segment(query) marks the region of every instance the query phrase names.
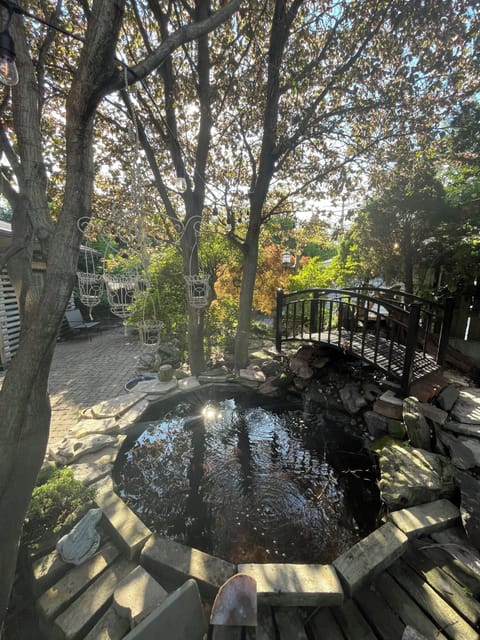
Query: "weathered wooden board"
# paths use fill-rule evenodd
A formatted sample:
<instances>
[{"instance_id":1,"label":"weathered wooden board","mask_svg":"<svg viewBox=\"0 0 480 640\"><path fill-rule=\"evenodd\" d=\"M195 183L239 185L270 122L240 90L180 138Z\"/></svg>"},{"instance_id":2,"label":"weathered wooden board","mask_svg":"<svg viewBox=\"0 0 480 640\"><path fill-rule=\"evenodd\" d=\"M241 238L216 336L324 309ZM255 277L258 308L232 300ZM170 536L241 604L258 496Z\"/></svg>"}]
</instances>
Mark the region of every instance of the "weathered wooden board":
<instances>
[{"instance_id":1,"label":"weathered wooden board","mask_svg":"<svg viewBox=\"0 0 480 640\"><path fill-rule=\"evenodd\" d=\"M344 636L340 627L334 617L329 608L322 608L313 616L308 625L309 632L312 637L312 640L344 640Z\"/></svg>"},{"instance_id":2,"label":"weathered wooden board","mask_svg":"<svg viewBox=\"0 0 480 640\"><path fill-rule=\"evenodd\" d=\"M412 597L423 610L436 621L439 628L444 630L445 634L449 637L456 640L478 640L479 636L478 632L474 629L427 583L413 570L403 561L403 560L399 560L390 567L388 571L393 577ZM422 632L418 627L413 624L410 625Z\"/></svg>"},{"instance_id":3,"label":"weathered wooden board","mask_svg":"<svg viewBox=\"0 0 480 640\"><path fill-rule=\"evenodd\" d=\"M308 640L308 639L305 629L305 620L299 608L293 607L275 607L273 610L276 624L279 636L279 640Z\"/></svg>"},{"instance_id":4,"label":"weathered wooden board","mask_svg":"<svg viewBox=\"0 0 480 640\"><path fill-rule=\"evenodd\" d=\"M452 578L440 568L436 567L430 559L419 551L408 550L402 559L415 571L453 608L458 612L474 627L480 623L480 603L474 598L466 592L465 588L460 585Z\"/></svg>"},{"instance_id":5,"label":"weathered wooden board","mask_svg":"<svg viewBox=\"0 0 480 640\"><path fill-rule=\"evenodd\" d=\"M353 600L348 600L340 607L336 607L332 608L332 612L338 624L341 628L345 636L349 640L376 640L376 636L361 612Z\"/></svg>"},{"instance_id":6,"label":"weathered wooden board","mask_svg":"<svg viewBox=\"0 0 480 640\"><path fill-rule=\"evenodd\" d=\"M375 587L390 606L397 613L404 624L411 626L426 636L438 640L444 640L447 638L430 619L403 588L385 571L375 580Z\"/></svg>"},{"instance_id":7,"label":"weathered wooden board","mask_svg":"<svg viewBox=\"0 0 480 640\"><path fill-rule=\"evenodd\" d=\"M358 592L355 597L355 601L377 636L385 640L401 640L405 629L405 625L400 619L396 612L394 612L380 593L373 588L366 587Z\"/></svg>"},{"instance_id":8,"label":"weathered wooden board","mask_svg":"<svg viewBox=\"0 0 480 640\"><path fill-rule=\"evenodd\" d=\"M273 618L272 608L268 606L259 606L257 610L257 628L246 628L246 640L276 640L276 636Z\"/></svg>"},{"instance_id":9,"label":"weathered wooden board","mask_svg":"<svg viewBox=\"0 0 480 640\"><path fill-rule=\"evenodd\" d=\"M433 563L436 566L440 568L476 598L480 595L480 579L461 561L453 556L440 546L432 541L419 540L414 542L414 546L419 548Z\"/></svg>"},{"instance_id":10,"label":"weathered wooden board","mask_svg":"<svg viewBox=\"0 0 480 640\"><path fill-rule=\"evenodd\" d=\"M432 535L433 540L438 543L455 558L461 561L468 568L471 573L480 579L480 555L476 549L470 544L463 530L457 527L434 533Z\"/></svg>"}]
</instances>

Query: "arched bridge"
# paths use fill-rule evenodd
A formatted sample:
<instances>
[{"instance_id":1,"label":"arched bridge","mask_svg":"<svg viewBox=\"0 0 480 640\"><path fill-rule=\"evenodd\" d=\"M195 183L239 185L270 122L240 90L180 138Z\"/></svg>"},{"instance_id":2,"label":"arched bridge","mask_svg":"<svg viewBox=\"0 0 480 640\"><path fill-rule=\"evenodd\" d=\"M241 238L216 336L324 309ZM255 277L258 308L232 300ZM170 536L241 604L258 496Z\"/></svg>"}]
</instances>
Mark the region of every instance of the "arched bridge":
<instances>
[{"instance_id":1,"label":"arched bridge","mask_svg":"<svg viewBox=\"0 0 480 640\"><path fill-rule=\"evenodd\" d=\"M412 382L440 368L444 364L453 312L454 298L447 298L443 305L399 290L369 287L351 289L309 289L286 294L278 289L275 326L276 348L280 353L284 342L297 341L326 344L352 354L373 365L401 383L402 392L406 395Z\"/></svg>"}]
</instances>

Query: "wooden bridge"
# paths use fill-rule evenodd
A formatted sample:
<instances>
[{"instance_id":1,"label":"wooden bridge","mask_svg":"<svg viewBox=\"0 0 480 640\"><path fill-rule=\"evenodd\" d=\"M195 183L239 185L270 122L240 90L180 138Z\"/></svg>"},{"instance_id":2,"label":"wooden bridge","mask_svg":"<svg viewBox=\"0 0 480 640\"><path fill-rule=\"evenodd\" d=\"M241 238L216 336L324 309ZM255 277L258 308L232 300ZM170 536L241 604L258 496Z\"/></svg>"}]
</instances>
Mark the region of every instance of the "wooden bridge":
<instances>
[{"instance_id":1,"label":"wooden bridge","mask_svg":"<svg viewBox=\"0 0 480 640\"><path fill-rule=\"evenodd\" d=\"M378 368L388 376L400 382L402 391L406 395L412 382L438 369L444 364L454 307L454 298L447 298L443 305L399 290L369 287L349 289L309 289L286 294L280 288L277 293L277 303L275 325L276 349L281 352L283 342L296 341L325 344L354 355Z\"/></svg>"}]
</instances>

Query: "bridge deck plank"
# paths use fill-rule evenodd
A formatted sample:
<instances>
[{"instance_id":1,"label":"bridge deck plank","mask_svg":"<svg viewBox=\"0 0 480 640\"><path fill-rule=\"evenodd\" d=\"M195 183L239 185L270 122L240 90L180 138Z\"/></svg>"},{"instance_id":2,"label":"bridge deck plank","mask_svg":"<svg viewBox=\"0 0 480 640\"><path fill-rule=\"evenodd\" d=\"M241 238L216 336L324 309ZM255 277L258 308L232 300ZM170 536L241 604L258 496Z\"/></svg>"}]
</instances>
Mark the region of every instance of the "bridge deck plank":
<instances>
[{"instance_id":1,"label":"bridge deck plank","mask_svg":"<svg viewBox=\"0 0 480 640\"><path fill-rule=\"evenodd\" d=\"M375 335L361 332L351 332L344 329L339 330L330 330L319 333L310 333L304 332L296 336L296 340L322 343L342 349L373 364L388 374L398 378L402 377L405 352L405 346L382 337L377 340ZM417 380L428 374L440 370L439 366L430 355L416 352L414 358L412 373L412 381Z\"/></svg>"}]
</instances>

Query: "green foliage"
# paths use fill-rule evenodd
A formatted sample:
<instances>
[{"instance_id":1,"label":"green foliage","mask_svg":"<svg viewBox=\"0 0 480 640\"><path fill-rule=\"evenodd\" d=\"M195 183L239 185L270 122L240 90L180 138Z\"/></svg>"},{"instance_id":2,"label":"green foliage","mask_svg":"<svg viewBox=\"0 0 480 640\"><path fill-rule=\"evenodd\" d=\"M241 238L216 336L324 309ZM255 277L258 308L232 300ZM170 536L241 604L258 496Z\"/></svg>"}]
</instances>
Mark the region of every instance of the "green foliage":
<instances>
[{"instance_id":1,"label":"green foliage","mask_svg":"<svg viewBox=\"0 0 480 640\"><path fill-rule=\"evenodd\" d=\"M92 505L95 489L85 487L82 482L75 480L73 472L69 467L57 468L53 466L48 466L39 473L37 484L33 492L23 531L23 541L27 544L35 544L46 534L53 534L58 537L62 535L76 523Z\"/></svg>"},{"instance_id":2,"label":"green foliage","mask_svg":"<svg viewBox=\"0 0 480 640\"><path fill-rule=\"evenodd\" d=\"M334 273L330 261L322 261L319 257L315 257L310 260L294 275L289 277L288 291L296 291L311 288L331 288L334 284Z\"/></svg>"},{"instance_id":3,"label":"green foliage","mask_svg":"<svg viewBox=\"0 0 480 640\"><path fill-rule=\"evenodd\" d=\"M205 318L205 330L207 346L207 352L210 357L216 348L228 353L233 353L235 333L237 325L238 305L238 300L231 297L226 297L221 300L214 300L208 309Z\"/></svg>"},{"instance_id":4,"label":"green foliage","mask_svg":"<svg viewBox=\"0 0 480 640\"><path fill-rule=\"evenodd\" d=\"M136 296L132 313L128 320L128 325L137 326L142 323L152 323L161 322L161 336L170 340L175 339L180 350L184 351L186 347L186 294L181 257L175 248L168 248L151 259L150 271L149 275L150 287Z\"/></svg>"}]
</instances>

